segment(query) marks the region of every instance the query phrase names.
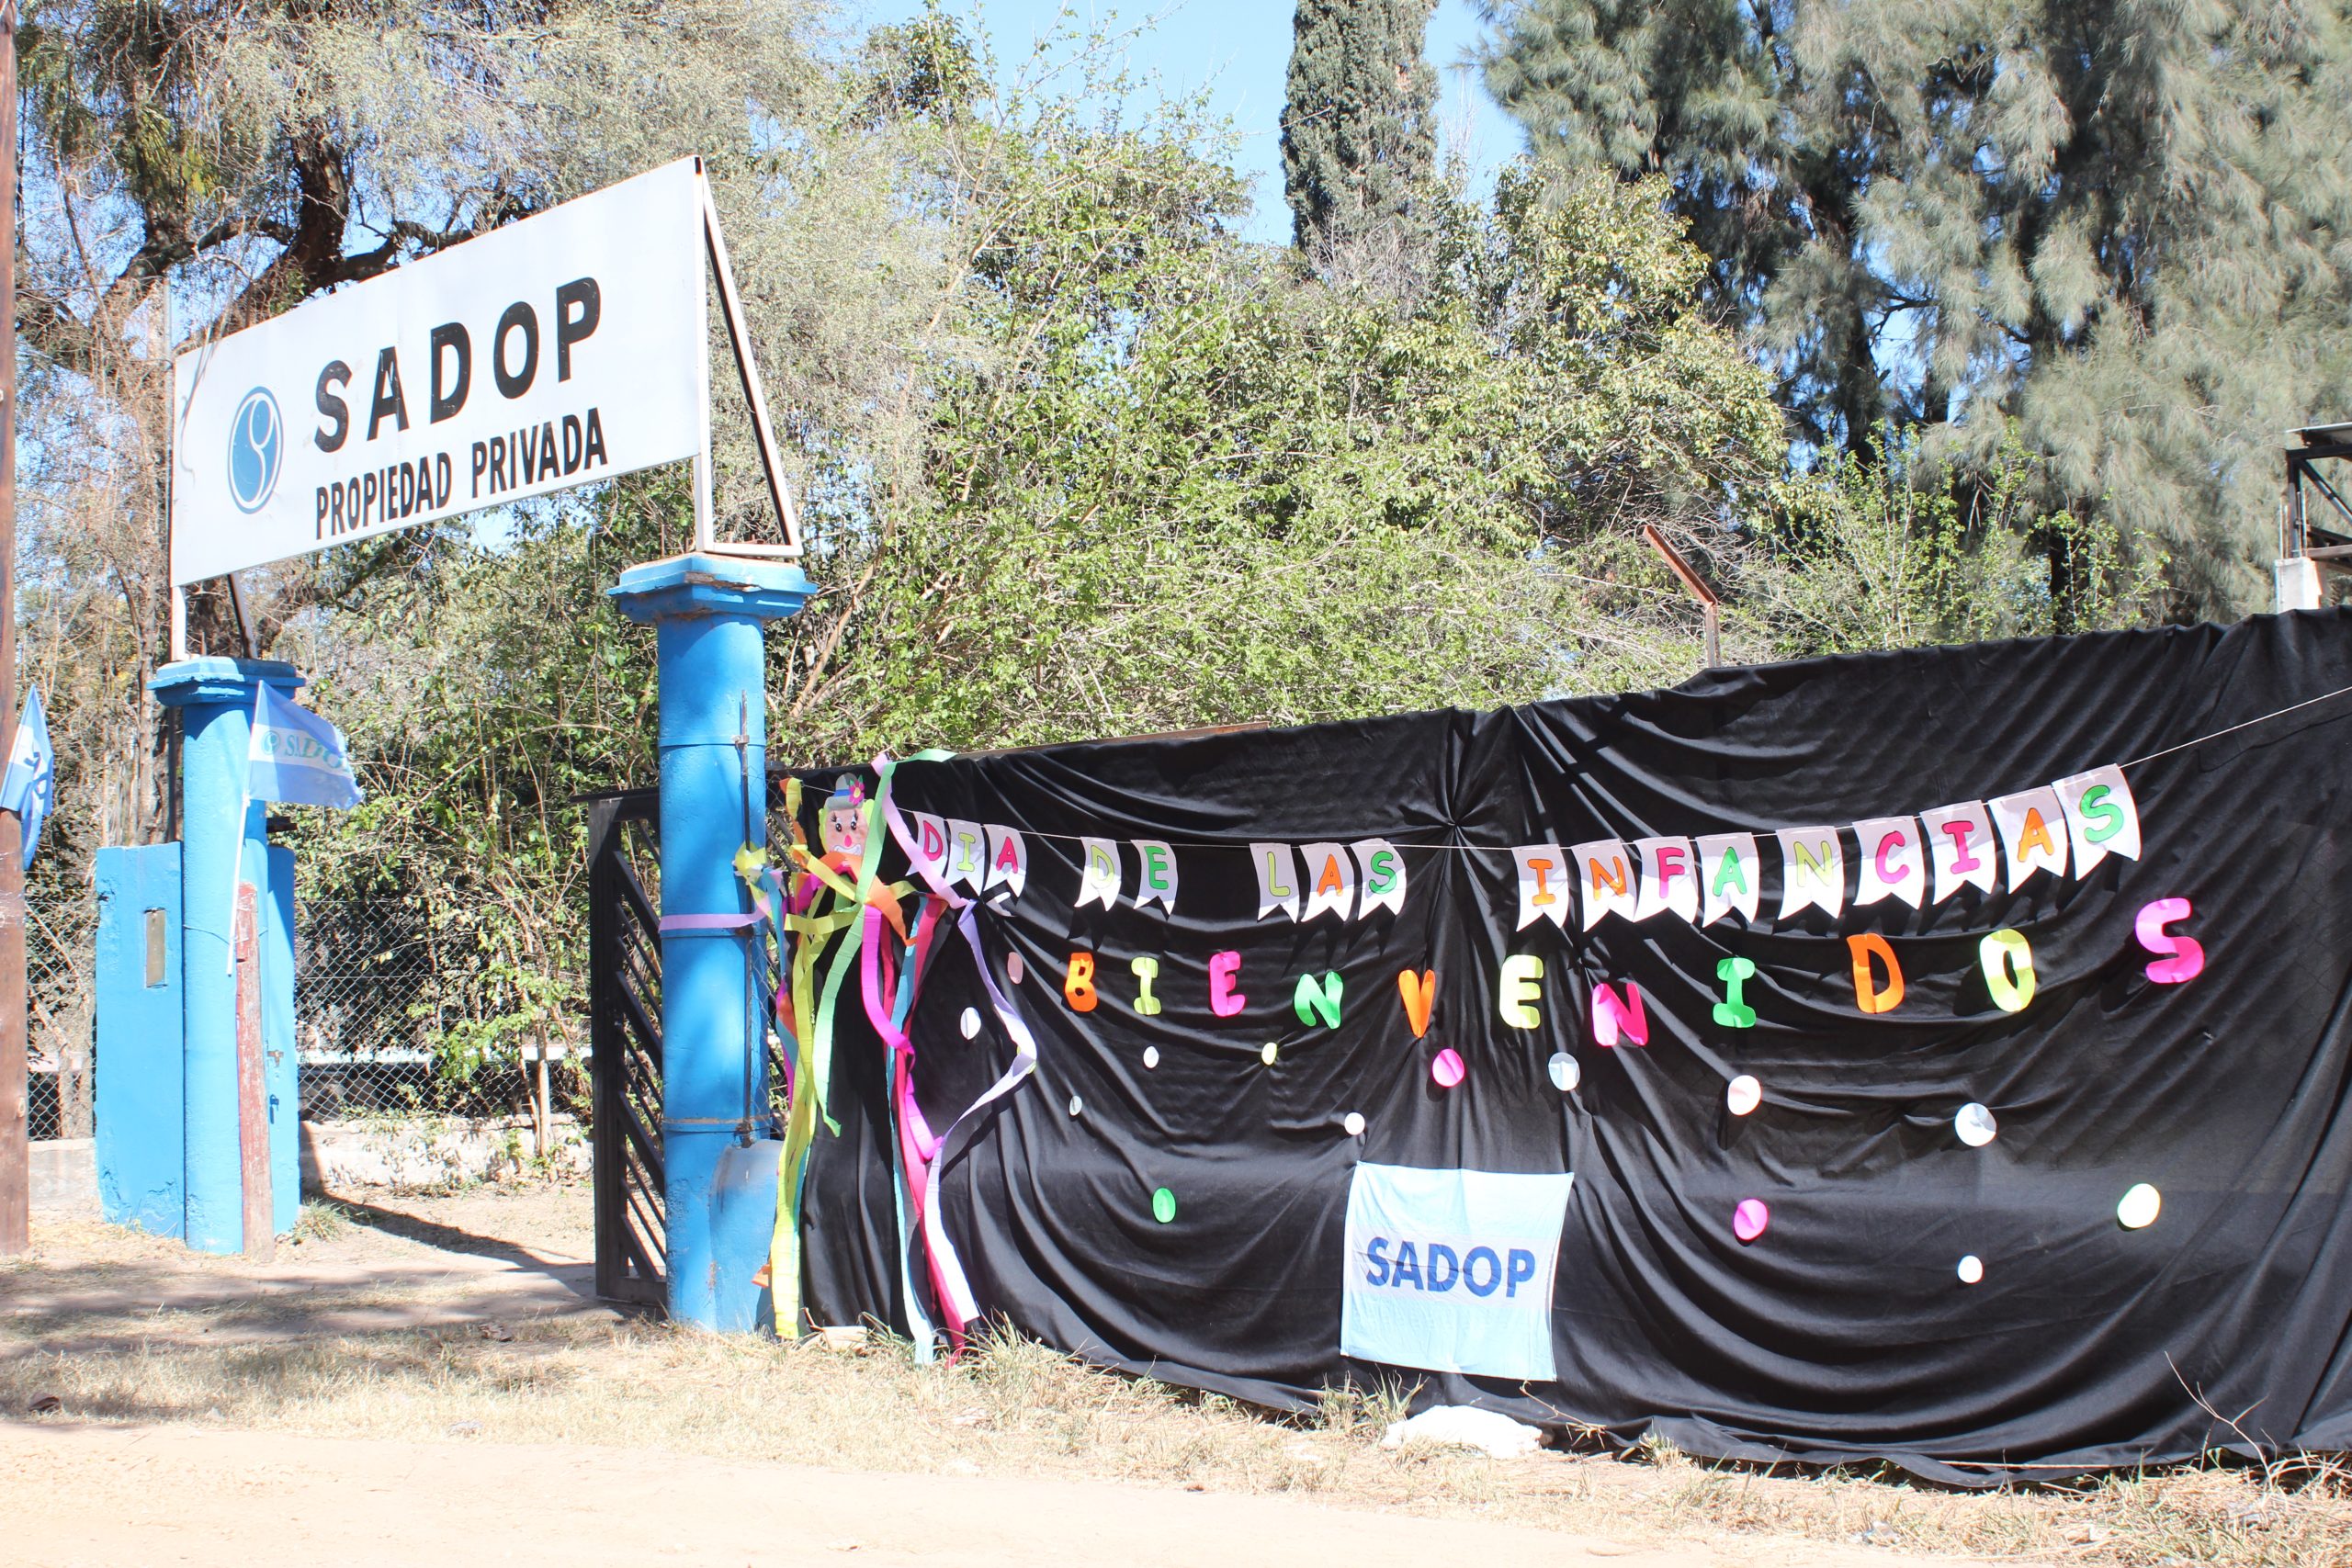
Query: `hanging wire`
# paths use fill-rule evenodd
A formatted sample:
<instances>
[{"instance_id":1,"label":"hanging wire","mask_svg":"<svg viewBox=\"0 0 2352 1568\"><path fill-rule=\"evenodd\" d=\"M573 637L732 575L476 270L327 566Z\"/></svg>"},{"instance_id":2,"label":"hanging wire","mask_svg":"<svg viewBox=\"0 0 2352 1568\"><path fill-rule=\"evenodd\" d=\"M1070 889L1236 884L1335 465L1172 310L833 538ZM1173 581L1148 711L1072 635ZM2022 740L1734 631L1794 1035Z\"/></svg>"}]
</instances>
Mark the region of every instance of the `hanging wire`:
<instances>
[{"instance_id":1,"label":"hanging wire","mask_svg":"<svg viewBox=\"0 0 2352 1568\"><path fill-rule=\"evenodd\" d=\"M2351 694L2351 684L2314 696L2115 765L2123 769L2133 768ZM1515 846L1461 843L1391 843L1390 847L1399 852L1453 852L1478 854L1510 853ZM1172 849L1217 850L1243 849L1251 840L1163 840ZM1104 835L1087 835L1023 828L1024 837L1077 843ZM1378 833L1326 830L1329 837L1339 840L1383 836ZM1400 831L1393 826L1383 832Z\"/></svg>"}]
</instances>

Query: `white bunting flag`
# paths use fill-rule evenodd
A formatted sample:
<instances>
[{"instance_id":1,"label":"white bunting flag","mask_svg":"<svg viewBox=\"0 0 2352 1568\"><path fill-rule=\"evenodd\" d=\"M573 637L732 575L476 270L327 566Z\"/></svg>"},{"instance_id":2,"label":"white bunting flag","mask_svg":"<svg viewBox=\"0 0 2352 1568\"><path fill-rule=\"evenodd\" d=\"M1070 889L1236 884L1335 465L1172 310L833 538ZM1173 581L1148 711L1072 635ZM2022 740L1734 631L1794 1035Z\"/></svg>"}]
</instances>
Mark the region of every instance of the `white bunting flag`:
<instances>
[{"instance_id":1,"label":"white bunting flag","mask_svg":"<svg viewBox=\"0 0 2352 1568\"><path fill-rule=\"evenodd\" d=\"M1782 890L1779 919L1784 921L1808 907L1819 908L1834 920L1844 907L1844 867L1841 839L1834 827L1812 827L1777 831L1782 863Z\"/></svg>"},{"instance_id":2,"label":"white bunting flag","mask_svg":"<svg viewBox=\"0 0 2352 1568\"><path fill-rule=\"evenodd\" d=\"M1362 874L1357 918L1368 917L1374 909L1385 907L1401 915L1408 880L1401 853L1385 839L1374 838L1356 841L1351 848Z\"/></svg>"},{"instance_id":3,"label":"white bunting flag","mask_svg":"<svg viewBox=\"0 0 2352 1568\"><path fill-rule=\"evenodd\" d=\"M1250 844L1250 852L1256 875L1259 897L1257 918L1262 919L1278 908L1295 922L1301 919L1300 880L1296 860L1291 846L1285 842L1257 841Z\"/></svg>"},{"instance_id":4,"label":"white bunting flag","mask_svg":"<svg viewBox=\"0 0 2352 1568\"><path fill-rule=\"evenodd\" d=\"M980 823L951 818L946 822L950 846L947 881L951 884L963 883L978 893L983 890L987 874L987 838Z\"/></svg>"},{"instance_id":5,"label":"white bunting flag","mask_svg":"<svg viewBox=\"0 0 2352 1568\"><path fill-rule=\"evenodd\" d=\"M1638 921L1669 910L1688 921L1697 923L1700 888L1690 840L1680 837L1655 837L1639 840L1632 847L1639 861L1640 883L1634 919Z\"/></svg>"},{"instance_id":6,"label":"white bunting flag","mask_svg":"<svg viewBox=\"0 0 2352 1568\"><path fill-rule=\"evenodd\" d=\"M1758 917L1760 877L1760 855L1755 837L1747 832L1706 835L1696 840L1702 894L1702 925L1711 924L1735 909L1752 926Z\"/></svg>"},{"instance_id":7,"label":"white bunting flag","mask_svg":"<svg viewBox=\"0 0 2352 1568\"><path fill-rule=\"evenodd\" d=\"M1590 930L1604 915L1613 912L1625 919L1634 920L1638 905L1637 871L1631 852L1620 840L1591 840L1571 847L1569 873L1577 886L1582 912L1581 930Z\"/></svg>"},{"instance_id":8,"label":"white bunting flag","mask_svg":"<svg viewBox=\"0 0 2352 1568\"><path fill-rule=\"evenodd\" d=\"M1927 886L1927 862L1917 819L1907 816L1893 818L1864 819L1852 826L1860 855L1856 907L1873 905L1891 896L1917 909L1922 907Z\"/></svg>"},{"instance_id":9,"label":"white bunting flag","mask_svg":"<svg viewBox=\"0 0 2352 1568\"><path fill-rule=\"evenodd\" d=\"M1540 919L1547 919L1563 929L1573 903L1569 882L1569 857L1555 843L1520 846L1513 851L1518 889L1518 929L1523 930Z\"/></svg>"},{"instance_id":10,"label":"white bunting flag","mask_svg":"<svg viewBox=\"0 0 2352 1568\"><path fill-rule=\"evenodd\" d=\"M2008 869L2007 887L2013 892L2039 870L2063 878L2068 866L2064 811L2053 788L2041 787L1991 800L1989 805Z\"/></svg>"},{"instance_id":11,"label":"white bunting flag","mask_svg":"<svg viewBox=\"0 0 2352 1568\"><path fill-rule=\"evenodd\" d=\"M1301 920L1309 920L1325 912L1335 912L1343 922L1353 914L1355 878L1354 863L1345 845L1334 842L1310 842L1300 847L1306 898Z\"/></svg>"},{"instance_id":12,"label":"white bunting flag","mask_svg":"<svg viewBox=\"0 0 2352 1568\"><path fill-rule=\"evenodd\" d=\"M1074 908L1083 908L1091 902L1098 902L1106 909L1114 908L1122 889L1122 867L1116 840L1084 836L1080 839L1081 881Z\"/></svg>"},{"instance_id":13,"label":"white bunting flag","mask_svg":"<svg viewBox=\"0 0 2352 1568\"><path fill-rule=\"evenodd\" d=\"M1174 913L1179 884L1178 867L1171 847L1166 841L1152 840L1136 840L1131 841L1138 855L1140 863L1135 907L1139 909L1158 901L1170 915Z\"/></svg>"},{"instance_id":14,"label":"white bunting flag","mask_svg":"<svg viewBox=\"0 0 2352 1568\"><path fill-rule=\"evenodd\" d=\"M2109 853L2137 861L2142 852L2140 821L2135 800L2120 767L2109 765L2058 781L2054 787L2066 815L2075 876L2084 876Z\"/></svg>"},{"instance_id":15,"label":"white bunting flag","mask_svg":"<svg viewBox=\"0 0 2352 1568\"><path fill-rule=\"evenodd\" d=\"M1019 898L1024 891L1028 862L1025 840L1018 830L1002 825L989 824L986 829L989 850L989 867L984 890L1008 886L1013 898Z\"/></svg>"},{"instance_id":16,"label":"white bunting flag","mask_svg":"<svg viewBox=\"0 0 2352 1568\"><path fill-rule=\"evenodd\" d=\"M1933 874L1932 901L1939 904L1964 884L1988 893L1995 890L1997 870L1992 822L1983 801L1967 801L1922 813Z\"/></svg>"}]
</instances>

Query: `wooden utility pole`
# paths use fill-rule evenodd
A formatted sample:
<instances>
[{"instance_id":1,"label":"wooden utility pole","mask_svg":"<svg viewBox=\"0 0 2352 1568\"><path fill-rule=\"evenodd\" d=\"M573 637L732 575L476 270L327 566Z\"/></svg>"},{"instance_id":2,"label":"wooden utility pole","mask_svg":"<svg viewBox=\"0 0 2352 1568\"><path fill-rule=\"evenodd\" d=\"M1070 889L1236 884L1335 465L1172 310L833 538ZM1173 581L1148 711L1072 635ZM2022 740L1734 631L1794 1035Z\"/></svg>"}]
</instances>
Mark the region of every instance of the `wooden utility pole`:
<instances>
[{"instance_id":1,"label":"wooden utility pole","mask_svg":"<svg viewBox=\"0 0 2352 1568\"><path fill-rule=\"evenodd\" d=\"M19 17L16 0L0 0L0 770L13 753L17 707L16 671L14 449L17 432L15 310L16 280L17 103L17 34ZM25 905L21 855L21 822L17 812L0 810L0 1257L22 1253L29 1247L29 1176Z\"/></svg>"}]
</instances>

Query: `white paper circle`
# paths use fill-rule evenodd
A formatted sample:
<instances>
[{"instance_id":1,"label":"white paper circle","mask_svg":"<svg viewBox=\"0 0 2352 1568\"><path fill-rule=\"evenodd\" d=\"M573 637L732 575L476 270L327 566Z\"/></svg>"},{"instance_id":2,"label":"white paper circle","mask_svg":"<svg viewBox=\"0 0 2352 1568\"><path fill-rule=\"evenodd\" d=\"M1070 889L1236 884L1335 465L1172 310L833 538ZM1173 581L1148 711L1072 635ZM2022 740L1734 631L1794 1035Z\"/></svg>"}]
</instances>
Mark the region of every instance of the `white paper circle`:
<instances>
[{"instance_id":1,"label":"white paper circle","mask_svg":"<svg viewBox=\"0 0 2352 1568\"><path fill-rule=\"evenodd\" d=\"M1968 1255L1960 1259L1957 1269L1957 1275L1961 1282L1967 1285L1974 1285L1983 1280L1984 1272L1983 1261L1974 1255Z\"/></svg>"},{"instance_id":2,"label":"white paper circle","mask_svg":"<svg viewBox=\"0 0 2352 1568\"><path fill-rule=\"evenodd\" d=\"M1067 1104L1069 1116L1076 1117L1081 1113L1083 1108L1082 1101L1080 1096L1073 1094Z\"/></svg>"},{"instance_id":3,"label":"white paper circle","mask_svg":"<svg viewBox=\"0 0 2352 1568\"><path fill-rule=\"evenodd\" d=\"M1726 1090L1726 1100L1729 1111L1734 1116L1745 1116L1755 1111L1761 1102L1761 1088L1759 1080L1752 1075L1742 1074L1729 1080Z\"/></svg>"},{"instance_id":4,"label":"white paper circle","mask_svg":"<svg viewBox=\"0 0 2352 1568\"><path fill-rule=\"evenodd\" d=\"M1962 1106L1955 1115L1953 1124L1956 1134L1964 1145L1973 1147L1981 1147L1990 1144L1997 1134L1997 1122L1989 1109L1981 1103L1971 1102Z\"/></svg>"},{"instance_id":5,"label":"white paper circle","mask_svg":"<svg viewBox=\"0 0 2352 1568\"><path fill-rule=\"evenodd\" d=\"M1269 1066L1274 1066L1278 1056L1278 1047L1275 1043L1268 1042L1261 1046L1260 1055L1262 1063Z\"/></svg>"},{"instance_id":6,"label":"white paper circle","mask_svg":"<svg viewBox=\"0 0 2352 1568\"><path fill-rule=\"evenodd\" d=\"M1364 1118L1358 1112L1351 1111L1345 1115L1342 1125L1345 1131L1351 1137L1359 1137L1363 1135L1366 1125Z\"/></svg>"},{"instance_id":7,"label":"white paper circle","mask_svg":"<svg viewBox=\"0 0 2352 1568\"><path fill-rule=\"evenodd\" d=\"M1143 1056L1143 1064L1147 1069L1156 1068L1159 1060L1159 1053L1156 1047L1147 1047Z\"/></svg>"},{"instance_id":8,"label":"white paper circle","mask_svg":"<svg viewBox=\"0 0 2352 1568\"><path fill-rule=\"evenodd\" d=\"M2149 1184L2142 1183L2131 1187L2120 1201L2117 1211L2118 1220L2124 1227L2133 1229L2144 1228L2157 1220L2161 1206L2161 1196L2157 1189Z\"/></svg>"},{"instance_id":9,"label":"white paper circle","mask_svg":"<svg viewBox=\"0 0 2352 1568\"><path fill-rule=\"evenodd\" d=\"M1024 977L1025 966L1020 954L1016 952L1008 954L1005 965L1008 980L1014 985L1019 985Z\"/></svg>"},{"instance_id":10,"label":"white paper circle","mask_svg":"<svg viewBox=\"0 0 2352 1568\"><path fill-rule=\"evenodd\" d=\"M1564 1093L1575 1090L1580 1080L1580 1069L1576 1058L1566 1053L1556 1053L1549 1058L1548 1066L1549 1076L1556 1089Z\"/></svg>"},{"instance_id":11,"label":"white paper circle","mask_svg":"<svg viewBox=\"0 0 2352 1568\"><path fill-rule=\"evenodd\" d=\"M959 1022L960 1031L964 1038L969 1040L976 1037L980 1028L980 1018L976 1009L968 1007L963 1010Z\"/></svg>"}]
</instances>

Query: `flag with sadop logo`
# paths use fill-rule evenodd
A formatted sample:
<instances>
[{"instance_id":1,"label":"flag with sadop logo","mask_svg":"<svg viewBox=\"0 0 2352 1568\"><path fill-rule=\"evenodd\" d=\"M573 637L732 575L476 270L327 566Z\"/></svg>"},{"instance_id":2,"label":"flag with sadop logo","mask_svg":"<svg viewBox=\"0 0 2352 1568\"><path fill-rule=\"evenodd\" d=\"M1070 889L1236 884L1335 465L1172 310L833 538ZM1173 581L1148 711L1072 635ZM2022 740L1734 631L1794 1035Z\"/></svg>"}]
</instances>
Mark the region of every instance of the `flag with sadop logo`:
<instances>
[{"instance_id":1,"label":"flag with sadop logo","mask_svg":"<svg viewBox=\"0 0 2352 1568\"><path fill-rule=\"evenodd\" d=\"M364 799L349 762L347 745L333 722L288 700L264 682L258 692L249 738L247 791L249 799L345 808L356 807Z\"/></svg>"},{"instance_id":2,"label":"flag with sadop logo","mask_svg":"<svg viewBox=\"0 0 2352 1568\"><path fill-rule=\"evenodd\" d=\"M54 754L46 725L45 712L37 686L28 691L26 705L16 731L5 776L0 776L0 809L16 811L20 817L22 866L28 870L34 859L42 828L54 804Z\"/></svg>"}]
</instances>

